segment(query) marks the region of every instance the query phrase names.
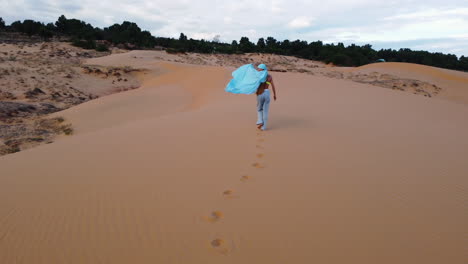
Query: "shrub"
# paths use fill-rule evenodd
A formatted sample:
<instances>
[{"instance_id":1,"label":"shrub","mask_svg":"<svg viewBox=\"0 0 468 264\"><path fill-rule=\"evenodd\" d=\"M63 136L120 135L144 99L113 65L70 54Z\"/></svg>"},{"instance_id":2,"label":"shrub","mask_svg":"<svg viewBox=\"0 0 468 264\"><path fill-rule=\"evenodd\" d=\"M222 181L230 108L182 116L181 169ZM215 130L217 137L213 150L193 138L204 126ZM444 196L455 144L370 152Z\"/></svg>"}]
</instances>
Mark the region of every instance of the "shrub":
<instances>
[{"instance_id":1,"label":"shrub","mask_svg":"<svg viewBox=\"0 0 468 264\"><path fill-rule=\"evenodd\" d=\"M61 127L62 130L65 135L72 135L73 133L73 127L72 129L71 125L65 125Z\"/></svg>"},{"instance_id":2,"label":"shrub","mask_svg":"<svg viewBox=\"0 0 468 264\"><path fill-rule=\"evenodd\" d=\"M94 40L74 40L73 42L72 40L72 45L86 49L96 49L96 44Z\"/></svg>"},{"instance_id":3,"label":"shrub","mask_svg":"<svg viewBox=\"0 0 468 264\"><path fill-rule=\"evenodd\" d=\"M109 51L108 47L106 45L102 44L98 44L96 48L96 51L103 52Z\"/></svg>"},{"instance_id":4,"label":"shrub","mask_svg":"<svg viewBox=\"0 0 468 264\"><path fill-rule=\"evenodd\" d=\"M167 51L166 52L170 54L174 54L185 53L185 51L183 50L173 48L169 48L165 50Z\"/></svg>"},{"instance_id":5,"label":"shrub","mask_svg":"<svg viewBox=\"0 0 468 264\"><path fill-rule=\"evenodd\" d=\"M345 66L350 66L352 65L352 61L351 58L346 55L342 54L337 54L332 57L331 61L334 65Z\"/></svg>"}]
</instances>

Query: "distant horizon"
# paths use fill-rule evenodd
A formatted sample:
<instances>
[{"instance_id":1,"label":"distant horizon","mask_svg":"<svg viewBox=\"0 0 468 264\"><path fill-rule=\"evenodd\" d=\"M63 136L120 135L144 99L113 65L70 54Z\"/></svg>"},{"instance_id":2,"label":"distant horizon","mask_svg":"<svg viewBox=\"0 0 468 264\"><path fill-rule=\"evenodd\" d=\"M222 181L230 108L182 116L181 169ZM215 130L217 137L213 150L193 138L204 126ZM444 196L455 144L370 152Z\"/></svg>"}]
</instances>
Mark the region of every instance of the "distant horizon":
<instances>
[{"instance_id":1,"label":"distant horizon","mask_svg":"<svg viewBox=\"0 0 468 264\"><path fill-rule=\"evenodd\" d=\"M190 38L212 40L218 35L221 42L229 43L244 36L255 43L259 38L271 36L280 41L289 40L321 41L325 43L342 43L347 46L352 44L361 45L370 44L375 50L408 48L412 50L418 50L463 56L468 56L468 5L467 1L453 0L441 1L427 0L424 6L397 0L390 2L363 0L352 3L341 0L330 0L326 7L315 1L307 3L278 0L266 1L260 0L253 3L242 1L235 3L218 4L218 1L206 0L199 1L196 5L190 5L187 0L155 1L136 0L130 3L120 0L113 2L106 0L97 3L87 0L58 3L48 0L26 0L25 3L7 3L4 10L7 15L2 17L8 25L15 21L29 19L45 23L55 22L60 15L81 20L101 29L125 21L135 22L143 30L148 30L153 36L160 37L178 38L181 32Z\"/></svg>"},{"instance_id":2,"label":"distant horizon","mask_svg":"<svg viewBox=\"0 0 468 264\"><path fill-rule=\"evenodd\" d=\"M420 49L415 49L408 47L402 46L404 47L394 47L374 45L376 43L357 43L335 42L328 42L318 39L314 40L307 40L308 43L313 42L320 41L326 44L333 44L338 45L336 44L342 43L346 46L355 45L363 46L364 45L371 45L373 49L378 50L385 49L383 50L390 49L396 50L403 49L410 49L413 51L425 51L433 53L439 52L445 54L454 55L458 58L463 56L468 58L468 55L462 54L446 53L439 51L435 51ZM185 35L190 39L199 40L214 41L214 39L218 37L216 36L212 39L194 38L184 32L180 32L177 36L163 36L151 34L155 37L170 38L178 39L181 33ZM273 37L274 38L279 41L289 40L290 41L294 41L298 39L277 39L273 36L263 36L256 39L248 39L252 42L255 43L261 38ZM86 21L77 18L71 17L67 17L67 19L77 19L85 22L90 24L94 27L101 28L101 29L109 27L113 25L112 24L105 26L96 26ZM243 35L237 39L230 40L224 41L226 40L220 40L221 43L225 43L229 44L233 41L239 42L240 38L244 37ZM30 19L28 18L24 18L26 19L16 20L9 23L5 21L8 26L12 23L16 21L22 21ZM50 23L54 23L57 21L42 21L34 20L46 24ZM113 24L120 24L126 21L121 21ZM143 31L148 29L141 28L142 32ZM306 40L299 39L301 42ZM136 23L137 22L129 21L128 22Z\"/></svg>"}]
</instances>

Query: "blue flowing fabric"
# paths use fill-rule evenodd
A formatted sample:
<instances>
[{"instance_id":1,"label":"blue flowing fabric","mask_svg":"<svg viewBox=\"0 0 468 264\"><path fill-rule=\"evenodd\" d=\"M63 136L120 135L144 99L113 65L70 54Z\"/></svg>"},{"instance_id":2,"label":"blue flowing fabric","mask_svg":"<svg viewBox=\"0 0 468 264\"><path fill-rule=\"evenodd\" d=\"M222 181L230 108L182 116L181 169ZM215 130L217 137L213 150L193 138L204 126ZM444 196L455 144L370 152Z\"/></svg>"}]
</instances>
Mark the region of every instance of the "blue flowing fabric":
<instances>
[{"instance_id":1,"label":"blue flowing fabric","mask_svg":"<svg viewBox=\"0 0 468 264\"><path fill-rule=\"evenodd\" d=\"M266 81L268 74L267 70L257 71L252 64L247 64L242 66L235 70L232 74L233 78L228 84L225 91L236 94L252 94L256 92L260 84Z\"/></svg>"}]
</instances>

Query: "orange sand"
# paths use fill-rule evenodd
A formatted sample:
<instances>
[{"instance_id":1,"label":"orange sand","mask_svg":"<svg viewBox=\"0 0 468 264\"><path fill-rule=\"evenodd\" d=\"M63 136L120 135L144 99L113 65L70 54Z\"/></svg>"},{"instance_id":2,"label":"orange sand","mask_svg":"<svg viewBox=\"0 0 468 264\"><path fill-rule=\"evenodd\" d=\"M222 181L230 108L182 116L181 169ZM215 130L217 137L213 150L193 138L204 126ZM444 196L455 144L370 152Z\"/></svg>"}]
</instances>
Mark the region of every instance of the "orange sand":
<instances>
[{"instance_id":1,"label":"orange sand","mask_svg":"<svg viewBox=\"0 0 468 264\"><path fill-rule=\"evenodd\" d=\"M343 80L292 73L273 73L279 91L278 100L271 105L270 131L256 132L255 96L228 95L222 90L229 79L230 69L162 63L152 60L151 52L131 52L92 60L92 64L113 65L123 62L147 67L149 71L141 76L142 88L97 99L59 113L74 124L76 134L53 143L0 158L0 263L325 263L425 263L464 263L468 257L466 250L468 176L468 106L447 100L432 99ZM138 54L139 59L126 58Z\"/></svg>"}]
</instances>

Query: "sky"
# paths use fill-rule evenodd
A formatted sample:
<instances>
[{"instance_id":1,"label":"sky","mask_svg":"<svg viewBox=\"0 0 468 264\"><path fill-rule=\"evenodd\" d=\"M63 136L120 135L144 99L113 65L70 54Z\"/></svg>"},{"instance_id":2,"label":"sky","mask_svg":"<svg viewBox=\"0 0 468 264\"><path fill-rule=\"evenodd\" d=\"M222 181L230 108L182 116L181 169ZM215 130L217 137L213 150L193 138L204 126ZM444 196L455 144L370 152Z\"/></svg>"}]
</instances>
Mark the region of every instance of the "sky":
<instances>
[{"instance_id":1,"label":"sky","mask_svg":"<svg viewBox=\"0 0 468 264\"><path fill-rule=\"evenodd\" d=\"M301 40L312 41L321 40L326 43L363 44L371 44L375 49L386 48L410 48L416 50L424 50L468 56L468 0L307 0L257 0L253 1L241 0L230 1L214 0L198 0L194 1L184 0L67 0L0 0L0 16L9 24L17 20L32 19L43 22L55 22L60 15L85 21L101 28L125 21L135 22L144 30L150 31L154 36L178 37L182 31L190 38L211 40L218 35L221 41L230 42L246 35L252 42L256 42L258 38L271 36L279 40Z\"/></svg>"}]
</instances>

